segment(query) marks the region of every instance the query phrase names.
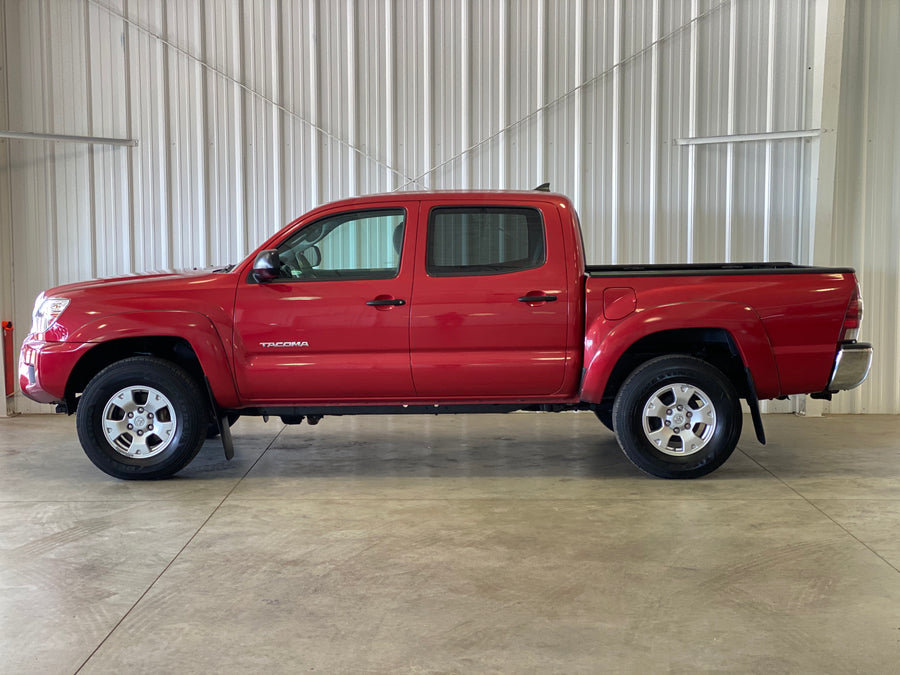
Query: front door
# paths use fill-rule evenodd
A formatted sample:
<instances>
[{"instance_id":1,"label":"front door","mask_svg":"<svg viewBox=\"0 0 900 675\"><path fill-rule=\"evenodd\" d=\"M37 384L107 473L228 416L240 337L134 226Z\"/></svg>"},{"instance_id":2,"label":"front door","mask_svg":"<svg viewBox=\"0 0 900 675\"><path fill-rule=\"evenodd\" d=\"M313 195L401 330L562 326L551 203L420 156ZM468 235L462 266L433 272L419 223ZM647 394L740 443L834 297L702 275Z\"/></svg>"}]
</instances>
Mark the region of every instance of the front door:
<instances>
[{"instance_id":1,"label":"front door","mask_svg":"<svg viewBox=\"0 0 900 675\"><path fill-rule=\"evenodd\" d=\"M300 227L277 247L281 268L279 279L261 284L249 277L238 286L235 310L235 356L238 387L243 400L286 404L306 402L364 401L369 398L409 397L414 394L409 363L409 306L412 284L412 255L403 255L407 218L406 208L381 205L377 208L332 214Z\"/></svg>"}]
</instances>

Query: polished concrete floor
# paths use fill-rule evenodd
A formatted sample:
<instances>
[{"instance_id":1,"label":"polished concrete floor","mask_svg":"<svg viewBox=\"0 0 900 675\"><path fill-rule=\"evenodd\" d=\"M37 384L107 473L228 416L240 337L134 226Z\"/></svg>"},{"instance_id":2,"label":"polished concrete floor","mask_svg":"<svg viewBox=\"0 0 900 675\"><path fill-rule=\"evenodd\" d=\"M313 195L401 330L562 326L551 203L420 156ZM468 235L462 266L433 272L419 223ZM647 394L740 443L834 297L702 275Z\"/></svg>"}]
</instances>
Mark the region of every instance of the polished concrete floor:
<instances>
[{"instance_id":1,"label":"polished concrete floor","mask_svg":"<svg viewBox=\"0 0 900 675\"><path fill-rule=\"evenodd\" d=\"M79 449L71 417L43 416L0 419L0 672L5 674L240 673L900 673L900 417L766 417L769 445L761 448L748 430L726 466L708 478L686 482L649 479L626 462L613 437L589 414L515 414L504 416L328 418L314 428L244 418L235 425L236 458L226 464L218 442L209 442L180 478L156 483L117 482L96 470Z\"/></svg>"}]
</instances>

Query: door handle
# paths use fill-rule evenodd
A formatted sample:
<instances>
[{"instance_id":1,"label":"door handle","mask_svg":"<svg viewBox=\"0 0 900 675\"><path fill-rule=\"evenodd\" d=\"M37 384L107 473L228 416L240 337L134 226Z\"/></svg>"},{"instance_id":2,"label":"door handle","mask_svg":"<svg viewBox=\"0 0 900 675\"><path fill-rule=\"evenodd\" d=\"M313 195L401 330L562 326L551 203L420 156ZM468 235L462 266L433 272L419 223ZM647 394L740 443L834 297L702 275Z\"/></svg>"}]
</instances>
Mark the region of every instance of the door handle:
<instances>
[{"instance_id":1,"label":"door handle","mask_svg":"<svg viewBox=\"0 0 900 675\"><path fill-rule=\"evenodd\" d=\"M519 302L529 303L542 302L553 302L557 300L557 295L527 295L518 298Z\"/></svg>"},{"instance_id":2,"label":"door handle","mask_svg":"<svg viewBox=\"0 0 900 675\"><path fill-rule=\"evenodd\" d=\"M365 302L369 306L402 306L406 304L406 301L402 299L375 299Z\"/></svg>"}]
</instances>

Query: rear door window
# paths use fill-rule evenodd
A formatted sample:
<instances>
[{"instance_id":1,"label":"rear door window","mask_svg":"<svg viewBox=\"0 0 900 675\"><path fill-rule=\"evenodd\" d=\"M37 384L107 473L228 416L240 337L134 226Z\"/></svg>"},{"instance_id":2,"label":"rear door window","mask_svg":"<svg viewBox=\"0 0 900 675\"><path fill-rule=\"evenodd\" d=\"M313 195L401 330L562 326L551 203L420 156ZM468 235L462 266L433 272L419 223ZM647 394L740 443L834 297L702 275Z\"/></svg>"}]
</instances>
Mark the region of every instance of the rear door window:
<instances>
[{"instance_id":1,"label":"rear door window","mask_svg":"<svg viewBox=\"0 0 900 675\"><path fill-rule=\"evenodd\" d=\"M429 218L426 248L426 270L428 275L435 277L493 275L511 273L540 267L546 262L546 247L543 221L539 210L530 208L489 207L440 207L432 210Z\"/></svg>"}]
</instances>

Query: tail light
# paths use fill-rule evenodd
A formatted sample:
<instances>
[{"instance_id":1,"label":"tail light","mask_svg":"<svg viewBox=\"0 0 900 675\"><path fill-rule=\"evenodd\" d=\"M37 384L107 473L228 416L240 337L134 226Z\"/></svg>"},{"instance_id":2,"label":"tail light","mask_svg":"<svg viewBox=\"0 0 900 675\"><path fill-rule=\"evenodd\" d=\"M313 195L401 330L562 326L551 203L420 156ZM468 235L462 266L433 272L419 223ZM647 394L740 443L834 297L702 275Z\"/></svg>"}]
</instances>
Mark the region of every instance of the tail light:
<instances>
[{"instance_id":1,"label":"tail light","mask_svg":"<svg viewBox=\"0 0 900 675\"><path fill-rule=\"evenodd\" d=\"M859 292L858 285L854 290L845 314L841 334L840 341L854 341L857 339L863 316L863 300Z\"/></svg>"}]
</instances>

